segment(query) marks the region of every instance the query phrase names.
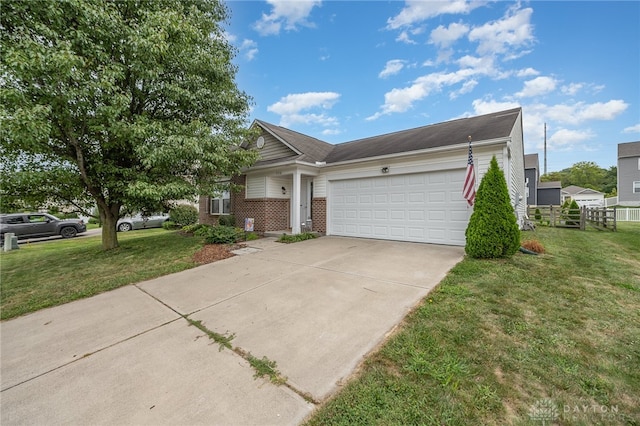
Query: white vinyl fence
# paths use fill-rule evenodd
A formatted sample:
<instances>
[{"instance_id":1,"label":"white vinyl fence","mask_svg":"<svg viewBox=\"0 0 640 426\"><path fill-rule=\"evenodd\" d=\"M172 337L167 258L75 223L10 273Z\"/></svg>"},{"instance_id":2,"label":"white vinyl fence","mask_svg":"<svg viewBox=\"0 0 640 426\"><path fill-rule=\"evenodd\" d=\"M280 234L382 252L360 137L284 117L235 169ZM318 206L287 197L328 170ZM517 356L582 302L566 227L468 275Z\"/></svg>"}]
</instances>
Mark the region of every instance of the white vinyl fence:
<instances>
[{"instance_id":1,"label":"white vinyl fence","mask_svg":"<svg viewBox=\"0 0 640 426\"><path fill-rule=\"evenodd\" d=\"M625 221L640 222L640 208L616 208L616 221Z\"/></svg>"}]
</instances>

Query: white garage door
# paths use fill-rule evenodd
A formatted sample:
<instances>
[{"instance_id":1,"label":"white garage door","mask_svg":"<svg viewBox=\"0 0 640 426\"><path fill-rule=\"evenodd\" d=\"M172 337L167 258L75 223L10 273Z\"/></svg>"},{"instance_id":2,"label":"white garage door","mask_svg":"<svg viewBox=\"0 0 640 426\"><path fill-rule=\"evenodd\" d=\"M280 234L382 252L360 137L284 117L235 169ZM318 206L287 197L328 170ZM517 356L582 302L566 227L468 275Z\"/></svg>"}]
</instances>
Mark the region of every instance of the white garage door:
<instances>
[{"instance_id":1,"label":"white garage door","mask_svg":"<svg viewBox=\"0 0 640 426\"><path fill-rule=\"evenodd\" d=\"M332 181L330 192L330 234L335 235L455 245L465 245L465 229L472 211L462 196L464 169L435 172Z\"/></svg>"}]
</instances>

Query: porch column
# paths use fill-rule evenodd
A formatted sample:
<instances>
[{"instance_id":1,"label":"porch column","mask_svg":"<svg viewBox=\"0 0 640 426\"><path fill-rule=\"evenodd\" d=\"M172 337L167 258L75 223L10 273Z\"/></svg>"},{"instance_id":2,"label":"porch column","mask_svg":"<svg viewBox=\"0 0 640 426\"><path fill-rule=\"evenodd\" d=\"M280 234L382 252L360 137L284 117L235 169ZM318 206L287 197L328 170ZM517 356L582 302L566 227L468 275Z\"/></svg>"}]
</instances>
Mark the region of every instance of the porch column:
<instances>
[{"instance_id":1,"label":"porch column","mask_svg":"<svg viewBox=\"0 0 640 426\"><path fill-rule=\"evenodd\" d=\"M301 174L297 168L293 173L293 181L291 198L292 220L292 234L301 234L300 210L301 200L300 194L301 182Z\"/></svg>"}]
</instances>

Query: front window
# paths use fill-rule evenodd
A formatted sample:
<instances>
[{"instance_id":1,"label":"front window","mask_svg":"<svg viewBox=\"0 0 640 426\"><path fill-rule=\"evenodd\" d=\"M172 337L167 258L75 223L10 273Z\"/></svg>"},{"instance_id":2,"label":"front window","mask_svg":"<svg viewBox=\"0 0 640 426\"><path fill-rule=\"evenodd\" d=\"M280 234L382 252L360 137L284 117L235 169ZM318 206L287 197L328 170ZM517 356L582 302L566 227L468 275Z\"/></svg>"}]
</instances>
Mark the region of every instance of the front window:
<instances>
[{"instance_id":1,"label":"front window","mask_svg":"<svg viewBox=\"0 0 640 426\"><path fill-rule=\"evenodd\" d=\"M210 213L214 215L223 215L230 214L230 194L227 190L218 197L211 197Z\"/></svg>"},{"instance_id":2,"label":"front window","mask_svg":"<svg viewBox=\"0 0 640 426\"><path fill-rule=\"evenodd\" d=\"M634 181L633 184L633 193L640 193L640 181Z\"/></svg>"}]
</instances>

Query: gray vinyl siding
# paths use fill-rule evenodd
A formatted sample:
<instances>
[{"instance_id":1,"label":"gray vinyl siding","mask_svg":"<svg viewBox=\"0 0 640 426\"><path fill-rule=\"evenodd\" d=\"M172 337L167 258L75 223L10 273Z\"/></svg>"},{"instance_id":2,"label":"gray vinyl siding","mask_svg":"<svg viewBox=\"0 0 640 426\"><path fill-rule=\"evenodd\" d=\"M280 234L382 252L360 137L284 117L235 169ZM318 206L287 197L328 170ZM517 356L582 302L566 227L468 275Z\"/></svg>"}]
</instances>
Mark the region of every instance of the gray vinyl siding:
<instances>
[{"instance_id":1,"label":"gray vinyl siding","mask_svg":"<svg viewBox=\"0 0 640 426\"><path fill-rule=\"evenodd\" d=\"M262 137L264 137L265 143L263 149L257 149L256 141L252 141L249 146L249 149L256 149L258 150L260 156L259 160L271 160L290 157L298 154L272 135L266 132L262 132Z\"/></svg>"},{"instance_id":2,"label":"gray vinyl siding","mask_svg":"<svg viewBox=\"0 0 640 426\"><path fill-rule=\"evenodd\" d=\"M561 188L538 188L537 193L537 205L543 206L554 205L561 205Z\"/></svg>"},{"instance_id":3,"label":"gray vinyl siding","mask_svg":"<svg viewBox=\"0 0 640 426\"><path fill-rule=\"evenodd\" d=\"M635 204L640 202L640 193L633 193L633 181L640 181L640 157L629 157L627 158L622 158L618 159L618 203L622 205L630 202Z\"/></svg>"},{"instance_id":4,"label":"gray vinyl siding","mask_svg":"<svg viewBox=\"0 0 640 426\"><path fill-rule=\"evenodd\" d=\"M529 193L526 201L528 205L537 205L538 201L537 200L537 176L536 169L525 169L525 182L528 180Z\"/></svg>"}]
</instances>

